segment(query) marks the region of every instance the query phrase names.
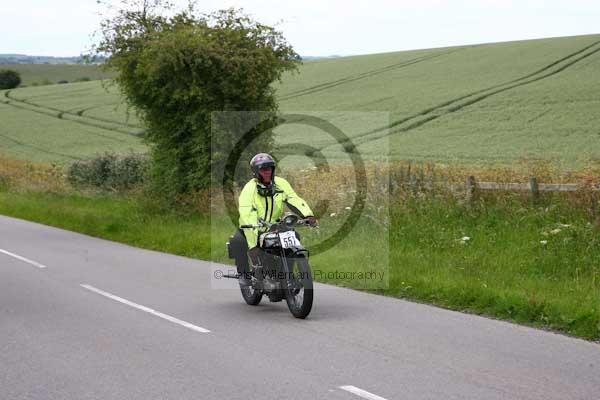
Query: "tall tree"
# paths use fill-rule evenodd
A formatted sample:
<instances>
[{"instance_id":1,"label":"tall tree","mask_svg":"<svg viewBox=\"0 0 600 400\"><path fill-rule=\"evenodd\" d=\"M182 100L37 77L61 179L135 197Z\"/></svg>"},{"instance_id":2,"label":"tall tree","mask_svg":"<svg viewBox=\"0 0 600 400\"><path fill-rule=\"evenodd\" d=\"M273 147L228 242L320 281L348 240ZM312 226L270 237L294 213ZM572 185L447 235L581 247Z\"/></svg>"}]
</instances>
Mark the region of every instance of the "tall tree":
<instances>
[{"instance_id":1,"label":"tall tree","mask_svg":"<svg viewBox=\"0 0 600 400\"><path fill-rule=\"evenodd\" d=\"M192 5L182 11L174 11L170 4L162 0L123 0L119 9L101 24L101 38L95 53L108 56L106 67L119 72L116 81L129 104L136 109L147 128L146 138L151 145L153 164L153 182L164 194L173 195L205 188L210 184L211 165L229 156L221 152L211 152L211 141L228 141L223 138L211 138L211 113L218 111L258 111L275 112L277 108L272 82L281 79L283 72L296 69L300 58L278 30L257 22L240 10L232 9L218 11L210 14L197 14ZM253 148L267 149L272 143L272 135L266 132L251 144ZM274 116L261 122L259 129L265 130L274 125Z\"/></svg>"}]
</instances>

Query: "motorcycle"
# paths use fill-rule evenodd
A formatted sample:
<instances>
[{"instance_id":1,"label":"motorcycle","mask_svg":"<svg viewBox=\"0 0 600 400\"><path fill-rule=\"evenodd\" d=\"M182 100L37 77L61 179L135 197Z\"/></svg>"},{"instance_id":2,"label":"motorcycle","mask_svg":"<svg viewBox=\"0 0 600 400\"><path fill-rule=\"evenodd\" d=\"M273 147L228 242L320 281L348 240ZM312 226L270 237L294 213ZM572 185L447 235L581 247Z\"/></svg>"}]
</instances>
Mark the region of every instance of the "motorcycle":
<instances>
[{"instance_id":1,"label":"motorcycle","mask_svg":"<svg viewBox=\"0 0 600 400\"><path fill-rule=\"evenodd\" d=\"M240 225L241 229L267 228L267 231L259 236L260 263L251 266L249 285L240 285L242 296L248 305L258 305L265 294L271 302L286 300L289 310L295 318L305 319L311 311L313 300L313 283L311 271L308 260L309 252L303 247L295 230L296 226L305 226L310 225L307 219L300 219L297 215L289 213L273 224L260 218L256 225ZM234 275L229 278L239 278L239 275Z\"/></svg>"}]
</instances>

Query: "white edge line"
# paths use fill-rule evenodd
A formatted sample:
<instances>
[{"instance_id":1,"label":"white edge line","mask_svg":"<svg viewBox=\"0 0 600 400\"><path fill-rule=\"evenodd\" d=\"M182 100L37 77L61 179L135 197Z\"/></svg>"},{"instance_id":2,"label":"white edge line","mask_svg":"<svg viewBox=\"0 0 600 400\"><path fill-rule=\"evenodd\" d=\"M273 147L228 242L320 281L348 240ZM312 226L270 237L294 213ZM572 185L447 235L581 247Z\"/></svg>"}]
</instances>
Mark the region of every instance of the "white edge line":
<instances>
[{"instance_id":1,"label":"white edge line","mask_svg":"<svg viewBox=\"0 0 600 400\"><path fill-rule=\"evenodd\" d=\"M0 253L7 255L24 262L39 268L47 268L46 266L39 263L18 255L7 251L2 249L0 249Z\"/></svg>"},{"instance_id":2,"label":"white edge line","mask_svg":"<svg viewBox=\"0 0 600 400\"><path fill-rule=\"evenodd\" d=\"M343 390L347 391L365 399L372 400L387 400L384 398L376 395L364 390L351 385L348 385L344 386L340 386L339 388Z\"/></svg>"},{"instance_id":3,"label":"white edge line","mask_svg":"<svg viewBox=\"0 0 600 400\"><path fill-rule=\"evenodd\" d=\"M96 288L90 285L84 284L79 285L86 289L111 299L156 316L171 322L182 326L200 333L210 333L210 330L200 327L154 310L150 308L143 306Z\"/></svg>"}]
</instances>

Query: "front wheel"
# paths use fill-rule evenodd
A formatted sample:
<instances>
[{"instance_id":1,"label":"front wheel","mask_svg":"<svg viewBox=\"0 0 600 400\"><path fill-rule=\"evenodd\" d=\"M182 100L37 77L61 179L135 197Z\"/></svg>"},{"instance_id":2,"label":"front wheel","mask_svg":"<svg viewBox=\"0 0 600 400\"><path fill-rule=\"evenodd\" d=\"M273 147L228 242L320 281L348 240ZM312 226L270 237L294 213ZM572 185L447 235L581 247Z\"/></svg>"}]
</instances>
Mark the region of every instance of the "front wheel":
<instances>
[{"instance_id":1,"label":"front wheel","mask_svg":"<svg viewBox=\"0 0 600 400\"><path fill-rule=\"evenodd\" d=\"M287 259L289 263L290 276L288 280L288 287L285 291L286 302L290 311L294 317L302 319L306 318L311 311L313 300L313 283L311 271L307 258L302 256Z\"/></svg>"}]
</instances>

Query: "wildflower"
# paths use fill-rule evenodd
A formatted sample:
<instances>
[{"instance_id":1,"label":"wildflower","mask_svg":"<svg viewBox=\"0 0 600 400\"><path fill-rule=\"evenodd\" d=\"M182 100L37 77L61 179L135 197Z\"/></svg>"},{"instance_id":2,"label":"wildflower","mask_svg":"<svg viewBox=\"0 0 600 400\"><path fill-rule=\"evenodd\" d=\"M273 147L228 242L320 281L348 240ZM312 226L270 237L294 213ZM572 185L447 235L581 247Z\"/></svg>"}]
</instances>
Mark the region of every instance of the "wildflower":
<instances>
[{"instance_id":1,"label":"wildflower","mask_svg":"<svg viewBox=\"0 0 600 400\"><path fill-rule=\"evenodd\" d=\"M567 228L571 227L571 224L565 224L559 223L558 225L562 228Z\"/></svg>"},{"instance_id":2,"label":"wildflower","mask_svg":"<svg viewBox=\"0 0 600 400\"><path fill-rule=\"evenodd\" d=\"M464 245L469 241L471 240L471 238L467 236L465 236L461 238L455 240L459 242L459 244Z\"/></svg>"},{"instance_id":3,"label":"wildflower","mask_svg":"<svg viewBox=\"0 0 600 400\"><path fill-rule=\"evenodd\" d=\"M550 234L555 235L561 232L561 229L557 228L552 230L551 229Z\"/></svg>"},{"instance_id":4,"label":"wildflower","mask_svg":"<svg viewBox=\"0 0 600 400\"><path fill-rule=\"evenodd\" d=\"M347 206L346 208L345 206L345 210L351 210L351 207Z\"/></svg>"},{"instance_id":5,"label":"wildflower","mask_svg":"<svg viewBox=\"0 0 600 400\"><path fill-rule=\"evenodd\" d=\"M548 241L546 240L541 240L540 243L541 244L545 246L546 244L547 246Z\"/></svg>"},{"instance_id":6,"label":"wildflower","mask_svg":"<svg viewBox=\"0 0 600 400\"><path fill-rule=\"evenodd\" d=\"M331 212L330 217L335 217L336 215L336 213L332 213Z\"/></svg>"}]
</instances>

